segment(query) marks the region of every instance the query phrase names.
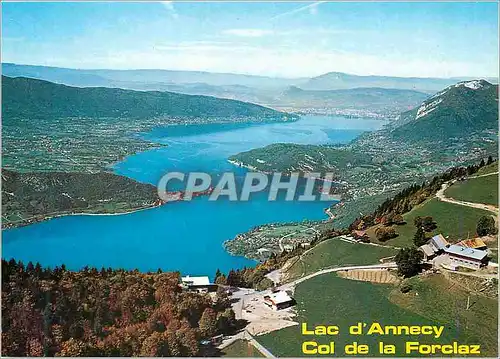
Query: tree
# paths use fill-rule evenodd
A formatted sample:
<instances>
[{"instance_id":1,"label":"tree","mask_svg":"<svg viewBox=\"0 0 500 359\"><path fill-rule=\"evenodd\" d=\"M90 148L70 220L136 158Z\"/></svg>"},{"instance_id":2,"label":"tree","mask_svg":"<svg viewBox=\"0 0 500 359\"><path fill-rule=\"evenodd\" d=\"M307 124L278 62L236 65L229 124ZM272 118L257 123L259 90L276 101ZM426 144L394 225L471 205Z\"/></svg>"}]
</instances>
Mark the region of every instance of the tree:
<instances>
[{"instance_id":1,"label":"tree","mask_svg":"<svg viewBox=\"0 0 500 359\"><path fill-rule=\"evenodd\" d=\"M395 261L398 267L398 274L404 277L410 277L419 273L421 264L423 257L423 253L413 246L408 248L402 248L395 257Z\"/></svg>"},{"instance_id":2,"label":"tree","mask_svg":"<svg viewBox=\"0 0 500 359\"><path fill-rule=\"evenodd\" d=\"M487 165L489 165L493 163L494 162L492 157L491 154L488 158L487 163Z\"/></svg>"},{"instance_id":3,"label":"tree","mask_svg":"<svg viewBox=\"0 0 500 359\"><path fill-rule=\"evenodd\" d=\"M393 222L398 225L402 225L406 223L402 215L400 214L398 214L393 217ZM407 211L406 209L405 212Z\"/></svg>"},{"instance_id":4,"label":"tree","mask_svg":"<svg viewBox=\"0 0 500 359\"><path fill-rule=\"evenodd\" d=\"M140 356L153 357L169 357L170 353L168 343L168 337L167 333L154 332L144 340L141 347Z\"/></svg>"},{"instance_id":5,"label":"tree","mask_svg":"<svg viewBox=\"0 0 500 359\"><path fill-rule=\"evenodd\" d=\"M478 221L477 225L476 230L478 236L483 236L496 233L495 221L494 220L491 216L482 216Z\"/></svg>"},{"instance_id":6,"label":"tree","mask_svg":"<svg viewBox=\"0 0 500 359\"><path fill-rule=\"evenodd\" d=\"M219 332L224 333L230 333L235 329L237 321L236 321L234 312L231 308L227 308L223 313L218 316L217 321L217 328Z\"/></svg>"},{"instance_id":7,"label":"tree","mask_svg":"<svg viewBox=\"0 0 500 359\"><path fill-rule=\"evenodd\" d=\"M382 241L386 241L397 236L397 234L393 227L379 227L375 232L377 240Z\"/></svg>"},{"instance_id":8,"label":"tree","mask_svg":"<svg viewBox=\"0 0 500 359\"><path fill-rule=\"evenodd\" d=\"M87 356L88 354L88 348L87 344L80 340L76 340L72 338L70 338L70 339L62 343L60 352L56 354L58 355L56 356L70 357L83 356Z\"/></svg>"},{"instance_id":9,"label":"tree","mask_svg":"<svg viewBox=\"0 0 500 359\"><path fill-rule=\"evenodd\" d=\"M223 274L219 276L215 279L215 284L222 285L226 285L227 283L226 276Z\"/></svg>"},{"instance_id":10,"label":"tree","mask_svg":"<svg viewBox=\"0 0 500 359\"><path fill-rule=\"evenodd\" d=\"M428 216L422 217L419 216L415 218L414 223L417 228L419 227L423 227L424 231L429 232L437 228L436 224L431 216Z\"/></svg>"},{"instance_id":11,"label":"tree","mask_svg":"<svg viewBox=\"0 0 500 359\"><path fill-rule=\"evenodd\" d=\"M217 331L217 316L215 311L211 308L206 308L203 312L199 322L199 326L200 332L203 337L211 337L215 335Z\"/></svg>"},{"instance_id":12,"label":"tree","mask_svg":"<svg viewBox=\"0 0 500 359\"><path fill-rule=\"evenodd\" d=\"M215 276L215 280L216 282L217 278L221 276L222 274L220 270L221 269L217 269Z\"/></svg>"},{"instance_id":13,"label":"tree","mask_svg":"<svg viewBox=\"0 0 500 359\"><path fill-rule=\"evenodd\" d=\"M427 243L427 239L425 233L425 232L422 227L418 227L413 239L413 242L415 246L419 247Z\"/></svg>"},{"instance_id":14,"label":"tree","mask_svg":"<svg viewBox=\"0 0 500 359\"><path fill-rule=\"evenodd\" d=\"M380 221L380 223L384 225L385 226L389 226L393 224L394 224L394 215L390 214L387 215L382 217Z\"/></svg>"}]
</instances>

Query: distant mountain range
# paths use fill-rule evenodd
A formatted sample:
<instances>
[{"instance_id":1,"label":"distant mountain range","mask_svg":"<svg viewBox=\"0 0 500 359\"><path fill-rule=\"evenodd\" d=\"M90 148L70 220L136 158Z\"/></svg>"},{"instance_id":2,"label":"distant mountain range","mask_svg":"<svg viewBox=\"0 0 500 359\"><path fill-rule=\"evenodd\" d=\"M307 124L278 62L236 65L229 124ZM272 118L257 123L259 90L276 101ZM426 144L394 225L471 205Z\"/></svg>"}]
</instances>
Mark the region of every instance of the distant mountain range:
<instances>
[{"instance_id":1,"label":"distant mountain range","mask_svg":"<svg viewBox=\"0 0 500 359\"><path fill-rule=\"evenodd\" d=\"M432 94L462 79L424 78L409 78L382 76L361 76L335 72L331 72L314 78L295 78L291 79L249 75L216 73L193 71L149 70L94 70L74 69L4 63L2 67L3 75L11 77L25 77L39 79L76 87L108 87L144 91L167 91L195 95L204 95L250 102L278 108L285 106L299 109L314 107L335 108L335 106L358 110L369 107L390 112L394 110L403 111L412 105L416 105L423 100L422 95L415 92ZM416 91L412 92L382 92L383 89ZM346 90L357 89L351 93L333 92L327 91ZM367 94L367 88L377 88ZM487 79L495 83L497 79ZM346 107L347 102L352 105Z\"/></svg>"},{"instance_id":2,"label":"distant mountain range","mask_svg":"<svg viewBox=\"0 0 500 359\"><path fill-rule=\"evenodd\" d=\"M300 107L323 108L349 109L368 110L374 112L380 111L389 112L400 112L405 111L414 107L429 97L429 94L411 90L376 88L360 88L337 90L306 90L296 87L289 87L277 100L279 104Z\"/></svg>"},{"instance_id":3,"label":"distant mountain range","mask_svg":"<svg viewBox=\"0 0 500 359\"><path fill-rule=\"evenodd\" d=\"M406 141L425 142L443 140L449 140L455 138L459 141L463 141L471 134L487 130L498 131L498 85L494 85L484 80L471 80L457 83L437 93L425 101L419 106L402 114L398 120L392 123L391 136L395 139Z\"/></svg>"},{"instance_id":4,"label":"distant mountain range","mask_svg":"<svg viewBox=\"0 0 500 359\"><path fill-rule=\"evenodd\" d=\"M300 87L306 90L322 90L345 89L349 89L361 87L374 87L390 89L405 89L433 93L453 84L462 79L454 78L424 78L412 77L408 78L402 77L376 76L362 76L347 74L339 72L331 72L320 76L312 78L306 82L302 83ZM499 79L488 79L495 82Z\"/></svg>"},{"instance_id":5,"label":"distant mountain range","mask_svg":"<svg viewBox=\"0 0 500 359\"><path fill-rule=\"evenodd\" d=\"M119 70L98 69L94 70L25 65L19 65L11 63L2 63L2 75L13 77L29 77L74 86L86 87L95 86L115 87L142 90L168 90L166 86L178 84L202 84L210 86L231 86L235 85L265 89L272 89L281 88L307 81L307 79L290 79L238 74L215 73L196 71L157 70L153 69Z\"/></svg>"},{"instance_id":6,"label":"distant mountain range","mask_svg":"<svg viewBox=\"0 0 500 359\"><path fill-rule=\"evenodd\" d=\"M245 118L282 119L284 114L269 108L244 102L205 96L188 95L168 92L148 91L138 91L101 87L80 88L57 84L42 80L20 77L14 78L2 76L2 114L4 120L17 117L29 117L33 118L48 117L81 117L144 118L150 117L223 118Z\"/></svg>"}]
</instances>

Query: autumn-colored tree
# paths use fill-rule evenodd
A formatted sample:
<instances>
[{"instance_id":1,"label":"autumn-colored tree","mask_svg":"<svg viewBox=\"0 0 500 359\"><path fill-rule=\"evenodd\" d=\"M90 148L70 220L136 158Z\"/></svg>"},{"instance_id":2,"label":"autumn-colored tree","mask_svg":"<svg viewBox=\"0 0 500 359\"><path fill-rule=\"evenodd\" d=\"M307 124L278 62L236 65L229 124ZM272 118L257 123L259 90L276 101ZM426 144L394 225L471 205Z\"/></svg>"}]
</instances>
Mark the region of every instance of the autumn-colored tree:
<instances>
[{"instance_id":1,"label":"autumn-colored tree","mask_svg":"<svg viewBox=\"0 0 500 359\"><path fill-rule=\"evenodd\" d=\"M71 357L84 356L88 355L89 348L87 344L83 341L70 338L70 339L62 343L60 352L56 354L56 356Z\"/></svg>"},{"instance_id":2,"label":"autumn-colored tree","mask_svg":"<svg viewBox=\"0 0 500 359\"><path fill-rule=\"evenodd\" d=\"M167 357L171 355L169 348L168 341L168 337L167 333L163 332L154 332L143 341L139 356L152 357Z\"/></svg>"},{"instance_id":3,"label":"autumn-colored tree","mask_svg":"<svg viewBox=\"0 0 500 359\"><path fill-rule=\"evenodd\" d=\"M217 331L217 319L216 312L211 308L206 308L203 313L201 317L199 322L199 326L200 332L203 337L210 337L214 335Z\"/></svg>"},{"instance_id":4,"label":"autumn-colored tree","mask_svg":"<svg viewBox=\"0 0 500 359\"><path fill-rule=\"evenodd\" d=\"M224 321L230 323L235 313L226 312L230 305L222 291L214 304L209 296L195 293L182 292L179 286L179 273L142 273L138 271L86 268L77 272L68 271L64 266L44 270L39 264L27 268L20 262L2 260L2 354L7 356L136 356L140 355L157 356L194 356L199 354L199 324L210 336L230 326L217 324ZM251 270L241 274L251 278Z\"/></svg>"},{"instance_id":5,"label":"autumn-colored tree","mask_svg":"<svg viewBox=\"0 0 500 359\"><path fill-rule=\"evenodd\" d=\"M394 228L390 227L379 227L375 232L377 240L382 241L386 241L397 236L397 234Z\"/></svg>"}]
</instances>

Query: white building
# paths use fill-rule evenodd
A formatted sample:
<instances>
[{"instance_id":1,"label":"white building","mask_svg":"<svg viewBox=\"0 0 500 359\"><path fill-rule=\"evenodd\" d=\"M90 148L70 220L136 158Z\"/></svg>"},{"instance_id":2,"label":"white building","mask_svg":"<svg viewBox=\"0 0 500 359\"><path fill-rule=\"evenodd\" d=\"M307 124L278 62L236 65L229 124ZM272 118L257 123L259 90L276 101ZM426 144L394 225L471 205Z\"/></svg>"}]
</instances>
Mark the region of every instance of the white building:
<instances>
[{"instance_id":1,"label":"white building","mask_svg":"<svg viewBox=\"0 0 500 359\"><path fill-rule=\"evenodd\" d=\"M275 310L283 309L292 306L296 303L294 299L287 294L287 293L283 291L278 291L280 292L276 292L269 295L264 296L264 303L270 307Z\"/></svg>"},{"instance_id":2,"label":"white building","mask_svg":"<svg viewBox=\"0 0 500 359\"><path fill-rule=\"evenodd\" d=\"M201 293L205 293L212 292L217 290L217 285L210 283L210 280L208 276L198 276L192 277L188 275L181 278L181 287L186 290L193 291Z\"/></svg>"},{"instance_id":3,"label":"white building","mask_svg":"<svg viewBox=\"0 0 500 359\"><path fill-rule=\"evenodd\" d=\"M452 245L445 249L445 253L447 253L450 259L451 266L458 267L464 267L478 270L479 268L487 263L487 251L465 247L457 245Z\"/></svg>"}]
</instances>

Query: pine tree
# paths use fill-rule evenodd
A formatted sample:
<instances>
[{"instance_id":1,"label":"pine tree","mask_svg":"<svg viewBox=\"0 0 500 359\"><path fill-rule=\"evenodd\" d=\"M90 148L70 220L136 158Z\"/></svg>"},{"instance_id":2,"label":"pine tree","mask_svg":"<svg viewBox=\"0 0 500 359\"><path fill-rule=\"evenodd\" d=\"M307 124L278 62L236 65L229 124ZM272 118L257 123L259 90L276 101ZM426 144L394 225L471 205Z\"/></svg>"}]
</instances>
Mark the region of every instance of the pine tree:
<instances>
[{"instance_id":1,"label":"pine tree","mask_svg":"<svg viewBox=\"0 0 500 359\"><path fill-rule=\"evenodd\" d=\"M422 227L418 227L413 239L414 244L418 247L424 245L427 241L427 239L425 235L425 232Z\"/></svg>"},{"instance_id":2,"label":"pine tree","mask_svg":"<svg viewBox=\"0 0 500 359\"><path fill-rule=\"evenodd\" d=\"M199 322L199 327L201 335L205 337L211 337L215 335L217 331L217 316L215 311L211 308L206 308L203 312Z\"/></svg>"}]
</instances>

